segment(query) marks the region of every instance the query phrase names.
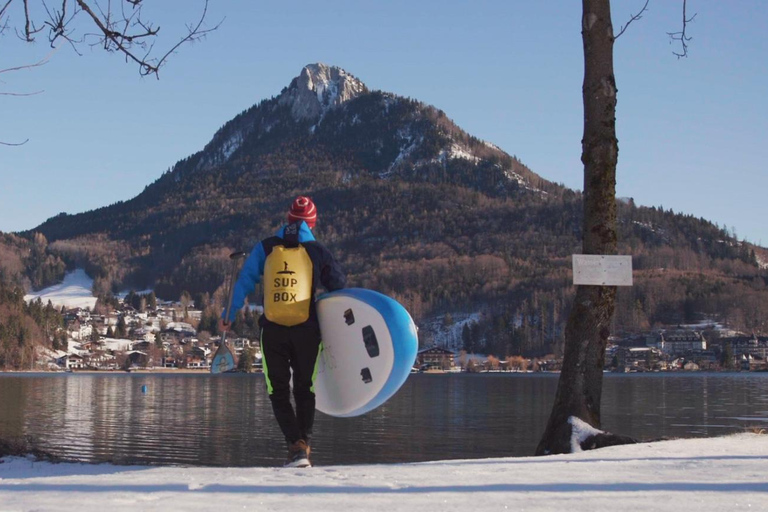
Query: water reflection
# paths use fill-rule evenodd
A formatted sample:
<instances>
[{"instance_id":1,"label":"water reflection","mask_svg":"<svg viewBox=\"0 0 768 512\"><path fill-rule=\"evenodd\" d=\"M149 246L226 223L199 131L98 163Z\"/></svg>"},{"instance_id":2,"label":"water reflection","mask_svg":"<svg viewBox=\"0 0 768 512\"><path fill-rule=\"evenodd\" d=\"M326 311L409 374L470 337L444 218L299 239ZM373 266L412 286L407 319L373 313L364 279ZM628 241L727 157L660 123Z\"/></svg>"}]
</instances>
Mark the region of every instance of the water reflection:
<instances>
[{"instance_id":1,"label":"water reflection","mask_svg":"<svg viewBox=\"0 0 768 512\"><path fill-rule=\"evenodd\" d=\"M272 414L262 375L84 374L62 375L0 374L0 438L32 437L41 448L69 459L131 463L248 466L280 464L284 455L283 441ZM412 375L398 394L381 408L358 418L340 419L317 414L313 457L316 464L352 464L531 455L548 418L557 383L557 375ZM719 435L753 426L768 427L768 374L652 374L644 375L605 375L602 408L604 429L644 439Z\"/></svg>"}]
</instances>

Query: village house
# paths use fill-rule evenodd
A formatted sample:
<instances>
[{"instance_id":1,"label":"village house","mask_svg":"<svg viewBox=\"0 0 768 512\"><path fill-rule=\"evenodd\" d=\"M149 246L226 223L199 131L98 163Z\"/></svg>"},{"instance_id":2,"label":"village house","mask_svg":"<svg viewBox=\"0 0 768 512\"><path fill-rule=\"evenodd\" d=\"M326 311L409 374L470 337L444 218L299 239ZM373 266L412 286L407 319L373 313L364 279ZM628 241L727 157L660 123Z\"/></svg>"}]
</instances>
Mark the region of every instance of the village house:
<instances>
[{"instance_id":1,"label":"village house","mask_svg":"<svg viewBox=\"0 0 768 512\"><path fill-rule=\"evenodd\" d=\"M126 367L151 367L153 362L151 357L147 353L140 351L133 350L125 353L126 359L127 357Z\"/></svg>"},{"instance_id":2,"label":"village house","mask_svg":"<svg viewBox=\"0 0 768 512\"><path fill-rule=\"evenodd\" d=\"M86 357L86 366L89 368L101 370L114 370L118 368L117 359L114 355L104 352L92 353L87 359Z\"/></svg>"},{"instance_id":3,"label":"village house","mask_svg":"<svg viewBox=\"0 0 768 512\"><path fill-rule=\"evenodd\" d=\"M64 356L57 361L60 366L68 370L79 369L85 368L84 357L78 354L72 353Z\"/></svg>"},{"instance_id":4,"label":"village house","mask_svg":"<svg viewBox=\"0 0 768 512\"><path fill-rule=\"evenodd\" d=\"M611 363L615 371L620 372L651 371L658 368L658 362L662 357L662 351L653 347L617 347L612 358Z\"/></svg>"},{"instance_id":5,"label":"village house","mask_svg":"<svg viewBox=\"0 0 768 512\"><path fill-rule=\"evenodd\" d=\"M718 343L723 347L730 343L733 355L739 357L745 355L756 357L762 360L768 359L768 337L760 337L753 335L751 336L742 336L725 338L721 338Z\"/></svg>"},{"instance_id":6,"label":"village house","mask_svg":"<svg viewBox=\"0 0 768 512\"><path fill-rule=\"evenodd\" d=\"M257 352L260 352L260 344L259 340L254 340L252 341L247 338L234 338L232 339L227 339L227 343L235 356L239 357L246 348L252 348L257 350ZM220 336L217 342L212 344L217 347L220 342Z\"/></svg>"},{"instance_id":7,"label":"village house","mask_svg":"<svg viewBox=\"0 0 768 512\"><path fill-rule=\"evenodd\" d=\"M761 358L760 356L749 354L743 354L738 357L740 364L740 368L745 371L768 371L768 364L765 358Z\"/></svg>"},{"instance_id":8,"label":"village house","mask_svg":"<svg viewBox=\"0 0 768 512\"><path fill-rule=\"evenodd\" d=\"M206 358L202 358L197 356L189 356L186 361L186 367L192 369L205 369L210 367L210 365Z\"/></svg>"},{"instance_id":9,"label":"village house","mask_svg":"<svg viewBox=\"0 0 768 512\"><path fill-rule=\"evenodd\" d=\"M434 346L432 347L423 349L418 352L417 357L417 365L420 369L427 370L449 370L455 366L455 356L452 351L439 347Z\"/></svg>"},{"instance_id":10,"label":"village house","mask_svg":"<svg viewBox=\"0 0 768 512\"><path fill-rule=\"evenodd\" d=\"M140 340L132 343L131 345L131 349L145 352L149 350L156 345L153 341Z\"/></svg>"},{"instance_id":11,"label":"village house","mask_svg":"<svg viewBox=\"0 0 768 512\"><path fill-rule=\"evenodd\" d=\"M685 354L691 352L698 352L707 350L707 342L702 333L697 331L687 330L675 330L673 331L662 331L647 338L647 346L655 348L666 354L671 356Z\"/></svg>"},{"instance_id":12,"label":"village house","mask_svg":"<svg viewBox=\"0 0 768 512\"><path fill-rule=\"evenodd\" d=\"M70 323L67 329L67 333L69 337L75 340L81 341L86 339L92 335L93 329L90 324L77 319Z\"/></svg>"},{"instance_id":13,"label":"village house","mask_svg":"<svg viewBox=\"0 0 768 512\"><path fill-rule=\"evenodd\" d=\"M690 359L691 359L699 366L701 370L716 370L720 368L720 359L719 354L712 350L705 350L691 355Z\"/></svg>"},{"instance_id":14,"label":"village house","mask_svg":"<svg viewBox=\"0 0 768 512\"><path fill-rule=\"evenodd\" d=\"M107 350L113 352L122 352L126 351L131 350L132 344L131 340L126 339L112 338L104 338L99 341L104 350Z\"/></svg>"}]
</instances>

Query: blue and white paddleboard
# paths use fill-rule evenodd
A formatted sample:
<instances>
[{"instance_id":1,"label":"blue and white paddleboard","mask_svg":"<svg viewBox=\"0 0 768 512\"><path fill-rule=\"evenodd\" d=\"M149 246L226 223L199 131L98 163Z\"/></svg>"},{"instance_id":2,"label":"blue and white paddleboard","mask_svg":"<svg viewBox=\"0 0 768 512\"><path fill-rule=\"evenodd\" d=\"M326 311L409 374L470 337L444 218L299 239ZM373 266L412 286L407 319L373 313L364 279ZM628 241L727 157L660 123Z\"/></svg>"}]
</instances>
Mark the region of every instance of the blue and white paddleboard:
<instances>
[{"instance_id":1,"label":"blue and white paddleboard","mask_svg":"<svg viewBox=\"0 0 768 512\"><path fill-rule=\"evenodd\" d=\"M317 308L323 344L315 382L316 408L322 412L337 417L348 417L361 415L372 410L385 402L400 388L407 378L416 359L418 343L416 326L405 308L395 300L372 290L356 288L348 288L318 296Z\"/></svg>"}]
</instances>

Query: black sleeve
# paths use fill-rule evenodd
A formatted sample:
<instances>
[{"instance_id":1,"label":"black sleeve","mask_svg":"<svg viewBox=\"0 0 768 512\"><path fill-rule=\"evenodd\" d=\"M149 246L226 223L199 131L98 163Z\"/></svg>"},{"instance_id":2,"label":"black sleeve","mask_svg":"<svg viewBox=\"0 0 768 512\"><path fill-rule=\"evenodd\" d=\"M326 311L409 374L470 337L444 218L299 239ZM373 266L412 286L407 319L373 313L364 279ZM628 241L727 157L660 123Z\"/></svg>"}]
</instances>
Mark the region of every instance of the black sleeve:
<instances>
[{"instance_id":1,"label":"black sleeve","mask_svg":"<svg viewBox=\"0 0 768 512\"><path fill-rule=\"evenodd\" d=\"M344 288L346 285L346 276L338 263L331 253L326 248L321 246L322 248L322 259L320 277L321 284L329 291L333 291Z\"/></svg>"}]
</instances>

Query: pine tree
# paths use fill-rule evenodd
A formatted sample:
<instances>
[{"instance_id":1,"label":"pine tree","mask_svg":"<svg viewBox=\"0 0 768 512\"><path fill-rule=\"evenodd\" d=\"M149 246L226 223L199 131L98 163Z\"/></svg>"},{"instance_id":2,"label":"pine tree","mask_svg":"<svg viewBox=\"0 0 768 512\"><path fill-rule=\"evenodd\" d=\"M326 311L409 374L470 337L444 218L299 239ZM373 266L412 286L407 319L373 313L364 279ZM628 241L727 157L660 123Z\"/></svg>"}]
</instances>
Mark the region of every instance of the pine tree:
<instances>
[{"instance_id":1,"label":"pine tree","mask_svg":"<svg viewBox=\"0 0 768 512\"><path fill-rule=\"evenodd\" d=\"M117 322L116 327L115 333L116 337L121 339L126 338L127 334L127 327L124 316L120 315Z\"/></svg>"},{"instance_id":2,"label":"pine tree","mask_svg":"<svg viewBox=\"0 0 768 512\"><path fill-rule=\"evenodd\" d=\"M721 355L721 363L724 368L730 370L734 368L734 356L732 344L729 341L725 346Z\"/></svg>"},{"instance_id":3,"label":"pine tree","mask_svg":"<svg viewBox=\"0 0 768 512\"><path fill-rule=\"evenodd\" d=\"M469 327L468 323L465 323L462 329L462 336L463 350L470 354L474 353L474 347L473 347L471 331Z\"/></svg>"},{"instance_id":4,"label":"pine tree","mask_svg":"<svg viewBox=\"0 0 768 512\"><path fill-rule=\"evenodd\" d=\"M250 347L245 347L238 360L237 369L244 372L250 373L253 369L253 364L255 360L255 350Z\"/></svg>"}]
</instances>

